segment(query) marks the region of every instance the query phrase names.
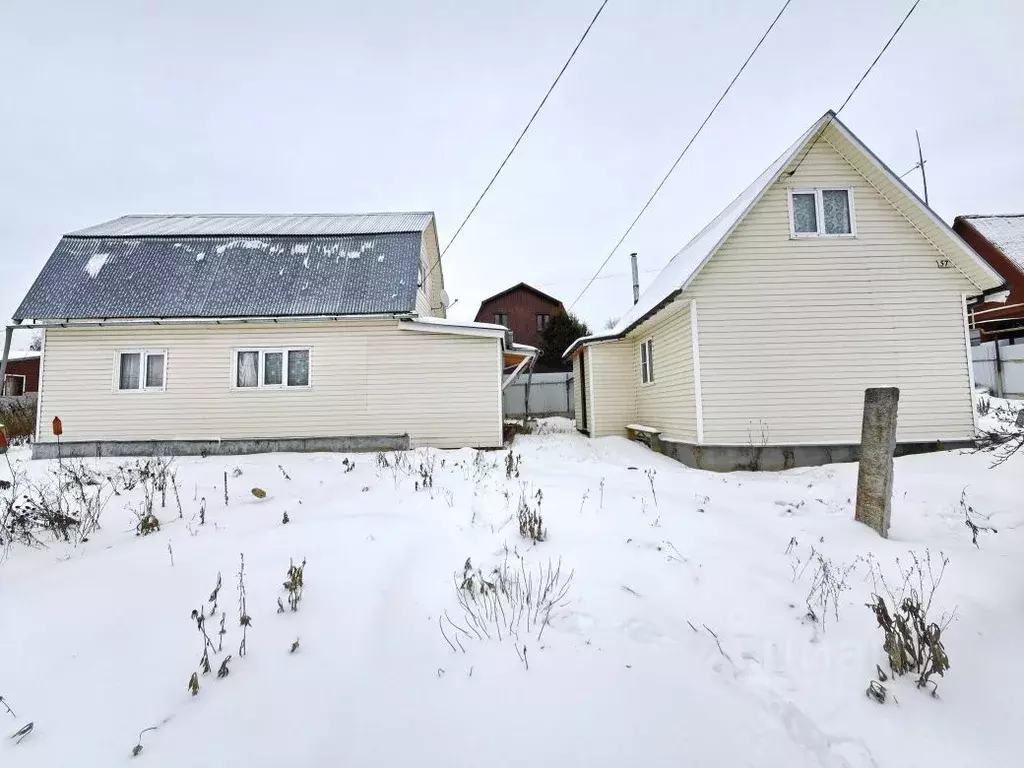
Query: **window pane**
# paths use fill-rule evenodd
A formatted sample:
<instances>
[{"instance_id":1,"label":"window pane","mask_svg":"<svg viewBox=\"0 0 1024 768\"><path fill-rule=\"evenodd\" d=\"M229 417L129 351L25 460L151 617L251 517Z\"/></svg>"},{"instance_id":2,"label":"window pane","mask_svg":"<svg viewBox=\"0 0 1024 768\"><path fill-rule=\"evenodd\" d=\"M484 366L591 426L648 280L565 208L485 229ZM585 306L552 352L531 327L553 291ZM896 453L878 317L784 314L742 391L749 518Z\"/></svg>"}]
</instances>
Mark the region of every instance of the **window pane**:
<instances>
[{"instance_id":1,"label":"window pane","mask_svg":"<svg viewBox=\"0 0 1024 768\"><path fill-rule=\"evenodd\" d=\"M164 354L149 354L146 358L146 372L145 387L150 388L162 388L164 385Z\"/></svg>"},{"instance_id":2,"label":"window pane","mask_svg":"<svg viewBox=\"0 0 1024 768\"><path fill-rule=\"evenodd\" d=\"M792 195L794 233L817 233L817 218L815 197L814 193L801 193Z\"/></svg>"},{"instance_id":3,"label":"window pane","mask_svg":"<svg viewBox=\"0 0 1024 768\"><path fill-rule=\"evenodd\" d=\"M119 372L119 389L124 390L136 390L140 388L141 357L141 353L128 353L120 355Z\"/></svg>"},{"instance_id":4,"label":"window pane","mask_svg":"<svg viewBox=\"0 0 1024 768\"><path fill-rule=\"evenodd\" d=\"M647 350L647 345L645 341L640 347L641 359L641 373L642 383L648 383Z\"/></svg>"},{"instance_id":5,"label":"window pane","mask_svg":"<svg viewBox=\"0 0 1024 768\"><path fill-rule=\"evenodd\" d=\"M263 384L271 386L281 385L283 382L283 353L279 352L268 352L264 354L264 367Z\"/></svg>"},{"instance_id":6,"label":"window pane","mask_svg":"<svg viewBox=\"0 0 1024 768\"><path fill-rule=\"evenodd\" d=\"M309 386L309 350L292 350L288 352L288 386Z\"/></svg>"},{"instance_id":7,"label":"window pane","mask_svg":"<svg viewBox=\"0 0 1024 768\"><path fill-rule=\"evenodd\" d=\"M648 340L647 345L648 378L648 382L654 382L653 348L653 340Z\"/></svg>"},{"instance_id":8,"label":"window pane","mask_svg":"<svg viewBox=\"0 0 1024 768\"><path fill-rule=\"evenodd\" d=\"M826 234L848 234L852 233L849 205L848 190L824 190L822 194L824 226Z\"/></svg>"},{"instance_id":9,"label":"window pane","mask_svg":"<svg viewBox=\"0 0 1024 768\"><path fill-rule=\"evenodd\" d=\"M259 353L255 351L244 351L238 353L237 366L237 378L236 383L238 387L256 387L258 384L258 367Z\"/></svg>"}]
</instances>

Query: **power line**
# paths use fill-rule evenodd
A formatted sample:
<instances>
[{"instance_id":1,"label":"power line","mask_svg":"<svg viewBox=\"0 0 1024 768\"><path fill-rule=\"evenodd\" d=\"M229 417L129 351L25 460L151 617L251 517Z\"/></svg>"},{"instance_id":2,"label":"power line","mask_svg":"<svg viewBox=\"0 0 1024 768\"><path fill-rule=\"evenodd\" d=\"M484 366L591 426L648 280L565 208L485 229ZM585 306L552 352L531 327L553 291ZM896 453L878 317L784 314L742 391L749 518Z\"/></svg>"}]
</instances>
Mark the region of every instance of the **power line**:
<instances>
[{"instance_id":1,"label":"power line","mask_svg":"<svg viewBox=\"0 0 1024 768\"><path fill-rule=\"evenodd\" d=\"M867 69L860 78L841 105L830 117L814 138L808 144L806 150L793 169L787 173L787 177L792 177L797 171L813 145L850 101L861 85L865 80L919 5L921 0L914 0L913 4ZM911 171L921 166L916 165Z\"/></svg>"},{"instance_id":2,"label":"power line","mask_svg":"<svg viewBox=\"0 0 1024 768\"><path fill-rule=\"evenodd\" d=\"M441 260L455 241L474 213L520 144L536 118L572 61L609 1L604 0L601 4L560 70L514 143L489 181L437 259L423 278L425 280L439 264Z\"/></svg>"},{"instance_id":3,"label":"power line","mask_svg":"<svg viewBox=\"0 0 1024 768\"><path fill-rule=\"evenodd\" d=\"M788 7L793 0L785 0L782 7L734 76L676 159L635 218L601 264L596 272L570 306L571 310L587 291L646 211L711 118Z\"/></svg>"}]
</instances>

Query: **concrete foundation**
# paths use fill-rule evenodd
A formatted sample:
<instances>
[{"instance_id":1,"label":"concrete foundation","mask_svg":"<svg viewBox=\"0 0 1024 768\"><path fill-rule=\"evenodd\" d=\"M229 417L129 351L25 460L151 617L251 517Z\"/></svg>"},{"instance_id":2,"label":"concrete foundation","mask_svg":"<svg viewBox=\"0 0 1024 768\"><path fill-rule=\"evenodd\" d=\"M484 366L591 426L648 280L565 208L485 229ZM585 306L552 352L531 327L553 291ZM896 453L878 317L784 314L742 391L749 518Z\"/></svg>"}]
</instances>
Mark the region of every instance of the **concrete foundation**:
<instances>
[{"instance_id":1,"label":"concrete foundation","mask_svg":"<svg viewBox=\"0 0 1024 768\"><path fill-rule=\"evenodd\" d=\"M360 436L297 438L214 440L128 441L86 441L76 442L62 441L60 445L61 456L67 458L183 456L235 455L280 452L338 452L342 453L405 450L409 448L409 435ZM32 459L52 459L58 456L57 442L37 442L32 445Z\"/></svg>"},{"instance_id":2,"label":"concrete foundation","mask_svg":"<svg viewBox=\"0 0 1024 768\"><path fill-rule=\"evenodd\" d=\"M736 446L694 445L661 437L661 453L691 467L718 472L745 471L776 471L835 463L855 462L860 460L860 445L854 444L820 445L764 446ZM941 441L902 443L896 445L895 456L908 455L974 447L973 440L948 442Z\"/></svg>"}]
</instances>

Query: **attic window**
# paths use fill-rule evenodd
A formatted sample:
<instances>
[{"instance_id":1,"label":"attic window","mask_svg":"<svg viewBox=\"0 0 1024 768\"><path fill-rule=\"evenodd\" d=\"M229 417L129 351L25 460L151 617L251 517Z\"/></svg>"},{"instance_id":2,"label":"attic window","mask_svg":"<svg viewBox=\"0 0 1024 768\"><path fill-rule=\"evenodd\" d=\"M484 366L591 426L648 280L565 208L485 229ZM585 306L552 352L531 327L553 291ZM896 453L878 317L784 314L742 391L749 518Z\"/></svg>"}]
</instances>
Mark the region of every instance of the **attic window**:
<instances>
[{"instance_id":1,"label":"attic window","mask_svg":"<svg viewBox=\"0 0 1024 768\"><path fill-rule=\"evenodd\" d=\"M848 189L816 189L802 190L789 190L791 235L796 238L826 236L855 236L855 231L853 216L853 192Z\"/></svg>"},{"instance_id":2,"label":"attic window","mask_svg":"<svg viewBox=\"0 0 1024 768\"><path fill-rule=\"evenodd\" d=\"M494 324L500 325L508 327L509 321L508 314L503 312L494 313Z\"/></svg>"}]
</instances>

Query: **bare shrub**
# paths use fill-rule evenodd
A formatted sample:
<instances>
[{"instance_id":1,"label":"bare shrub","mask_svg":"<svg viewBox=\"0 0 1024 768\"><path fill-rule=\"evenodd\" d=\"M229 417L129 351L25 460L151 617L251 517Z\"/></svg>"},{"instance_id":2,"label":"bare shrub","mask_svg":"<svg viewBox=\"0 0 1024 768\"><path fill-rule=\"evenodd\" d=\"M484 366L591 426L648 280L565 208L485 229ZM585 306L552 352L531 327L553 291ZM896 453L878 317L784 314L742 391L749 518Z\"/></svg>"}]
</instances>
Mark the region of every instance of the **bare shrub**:
<instances>
[{"instance_id":1,"label":"bare shrub","mask_svg":"<svg viewBox=\"0 0 1024 768\"><path fill-rule=\"evenodd\" d=\"M506 456L505 463L506 479L518 479L520 475L521 454L517 454L510 450Z\"/></svg>"},{"instance_id":2,"label":"bare shrub","mask_svg":"<svg viewBox=\"0 0 1024 768\"><path fill-rule=\"evenodd\" d=\"M524 489L521 496L517 512L518 514L519 530L521 537L531 540L534 544L547 540L547 530L544 525L541 510L543 495L542 490L538 489L532 498L535 506L531 506Z\"/></svg>"},{"instance_id":3,"label":"bare shrub","mask_svg":"<svg viewBox=\"0 0 1024 768\"><path fill-rule=\"evenodd\" d=\"M830 608L837 622L839 619L840 598L849 588L849 578L862 558L858 558L849 564L839 563L812 549L815 568L805 602L808 610L808 618L815 622L820 619L823 632L826 628Z\"/></svg>"},{"instance_id":4,"label":"bare shrub","mask_svg":"<svg viewBox=\"0 0 1024 768\"><path fill-rule=\"evenodd\" d=\"M299 604L302 598L304 583L304 569L307 561L304 558L300 566L295 566L292 560L287 571L287 579L283 582L283 586L287 593L288 605L292 612L297 612ZM278 600L279 612L283 612L283 608Z\"/></svg>"},{"instance_id":5,"label":"bare shrub","mask_svg":"<svg viewBox=\"0 0 1024 768\"><path fill-rule=\"evenodd\" d=\"M456 572L453 578L458 602L463 611L464 625L453 622L445 612L444 617L460 648L464 650L459 637L481 640L495 639L499 641L510 639L517 643L528 636L540 641L551 619L566 603L574 572L564 573L561 558L554 564L550 561L529 570L521 554L512 553L511 560L506 550L505 559L485 576L481 569L472 567L471 559L467 558L461 573ZM456 646L449 639L442 622L438 622L442 634L454 651Z\"/></svg>"},{"instance_id":6,"label":"bare shrub","mask_svg":"<svg viewBox=\"0 0 1024 768\"><path fill-rule=\"evenodd\" d=\"M909 563L896 562L900 579L898 583L888 582L873 558L868 559L874 589L871 602L867 604L874 614L884 636L883 648L888 658L893 676L916 675L916 687L923 688L932 685L932 696L937 695L937 682L931 679L935 675L942 676L951 666L942 639L942 634L952 621L953 615L942 615L937 621L932 618L931 611L936 592L941 584L949 559L940 552L938 563L933 563L931 552L927 550L923 559L911 551Z\"/></svg>"},{"instance_id":7,"label":"bare shrub","mask_svg":"<svg viewBox=\"0 0 1024 768\"><path fill-rule=\"evenodd\" d=\"M34 433L36 421L36 412L37 402L35 398L25 398L0 403L0 423L4 424L4 429L11 442L16 444L30 439Z\"/></svg>"},{"instance_id":8,"label":"bare shrub","mask_svg":"<svg viewBox=\"0 0 1024 768\"><path fill-rule=\"evenodd\" d=\"M998 530L993 527L981 525L975 522L974 518L980 516L973 507L967 503L966 496L966 486L962 492L960 500L960 508L964 515L965 524L972 533L972 543L978 548L978 533L985 532L998 533Z\"/></svg>"},{"instance_id":9,"label":"bare shrub","mask_svg":"<svg viewBox=\"0 0 1024 768\"><path fill-rule=\"evenodd\" d=\"M240 563L237 575L238 606L239 614L239 625L241 628L241 638L238 653L239 657L244 657L247 652L247 630L251 625L251 618L247 612L246 597L247 599L247 592L245 580L244 553L240 555Z\"/></svg>"}]
</instances>

